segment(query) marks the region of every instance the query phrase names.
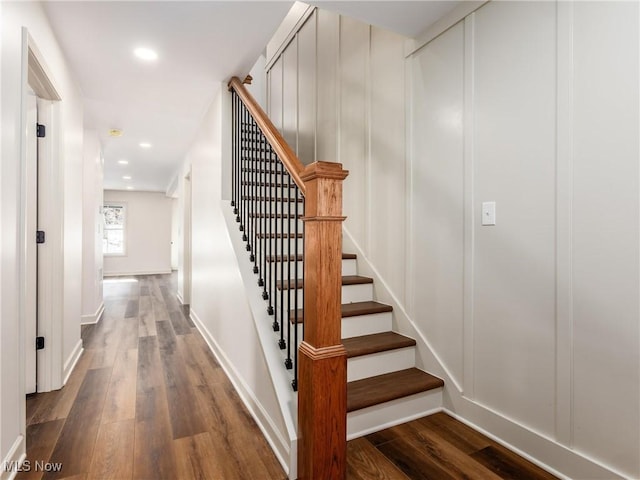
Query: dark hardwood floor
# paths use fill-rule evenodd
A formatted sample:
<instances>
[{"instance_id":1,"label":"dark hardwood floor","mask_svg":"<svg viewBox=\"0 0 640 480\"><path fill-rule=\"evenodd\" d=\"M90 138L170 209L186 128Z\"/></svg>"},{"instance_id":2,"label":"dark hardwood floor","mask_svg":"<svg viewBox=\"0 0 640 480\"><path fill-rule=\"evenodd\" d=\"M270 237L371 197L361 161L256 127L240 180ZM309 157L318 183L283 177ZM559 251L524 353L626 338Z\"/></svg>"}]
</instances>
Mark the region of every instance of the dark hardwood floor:
<instances>
[{"instance_id":1,"label":"dark hardwood floor","mask_svg":"<svg viewBox=\"0 0 640 480\"><path fill-rule=\"evenodd\" d=\"M18 479L185 479L282 479L286 476L266 441L199 333L189 319L188 310L179 305L175 297L175 275L152 275L122 278L105 282L105 314L100 324L83 327L84 352L65 387L58 391L30 396L27 400L27 457L32 467L31 472L20 472ZM444 414L437 414L348 442L348 478L355 480L388 479L550 479L555 478L475 431ZM61 463L63 469L58 472L36 471L35 462Z\"/></svg>"},{"instance_id":2,"label":"dark hardwood floor","mask_svg":"<svg viewBox=\"0 0 640 480\"><path fill-rule=\"evenodd\" d=\"M85 351L65 387L58 391L30 396L27 401L27 458L33 468L36 461L62 464L62 472L29 471L18 474L19 479L45 478L94 479L284 479L286 475L257 426L201 336L190 322L188 313L175 299L175 276L153 275L114 279L105 283L105 314L100 324L83 327L82 334Z\"/></svg>"}]
</instances>

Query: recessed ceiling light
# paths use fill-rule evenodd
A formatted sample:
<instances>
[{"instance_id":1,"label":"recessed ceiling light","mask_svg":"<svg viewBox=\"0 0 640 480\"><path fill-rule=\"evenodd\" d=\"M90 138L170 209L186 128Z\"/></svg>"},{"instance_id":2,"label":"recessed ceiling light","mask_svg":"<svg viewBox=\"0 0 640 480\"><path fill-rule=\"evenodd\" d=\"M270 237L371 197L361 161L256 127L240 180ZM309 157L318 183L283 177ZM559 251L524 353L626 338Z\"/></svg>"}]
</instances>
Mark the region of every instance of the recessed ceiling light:
<instances>
[{"instance_id":1,"label":"recessed ceiling light","mask_svg":"<svg viewBox=\"0 0 640 480\"><path fill-rule=\"evenodd\" d=\"M125 165L127 165L129 163L128 160L122 159L120 160L118 160L118 164Z\"/></svg>"},{"instance_id":2,"label":"recessed ceiling light","mask_svg":"<svg viewBox=\"0 0 640 480\"><path fill-rule=\"evenodd\" d=\"M144 47L139 47L134 50L134 55L140 59L146 61L153 61L157 60L158 56L158 55L154 50Z\"/></svg>"},{"instance_id":3,"label":"recessed ceiling light","mask_svg":"<svg viewBox=\"0 0 640 480\"><path fill-rule=\"evenodd\" d=\"M142 142L138 145L142 148L150 148L151 146L151 144L147 142Z\"/></svg>"},{"instance_id":4,"label":"recessed ceiling light","mask_svg":"<svg viewBox=\"0 0 640 480\"><path fill-rule=\"evenodd\" d=\"M113 128L115 129L109 129L109 136L114 137L119 137L123 135L123 131L120 129Z\"/></svg>"},{"instance_id":5,"label":"recessed ceiling light","mask_svg":"<svg viewBox=\"0 0 640 480\"><path fill-rule=\"evenodd\" d=\"M131 180L131 178L133 177L126 175L122 177L124 180Z\"/></svg>"}]
</instances>

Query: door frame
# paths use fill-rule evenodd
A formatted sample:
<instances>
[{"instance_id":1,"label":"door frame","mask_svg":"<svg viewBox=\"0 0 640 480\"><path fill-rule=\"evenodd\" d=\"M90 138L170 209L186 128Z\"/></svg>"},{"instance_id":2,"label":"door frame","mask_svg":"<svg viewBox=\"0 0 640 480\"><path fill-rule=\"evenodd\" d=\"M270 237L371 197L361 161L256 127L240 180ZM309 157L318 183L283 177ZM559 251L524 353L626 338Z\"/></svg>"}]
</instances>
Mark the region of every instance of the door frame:
<instances>
[{"instance_id":1,"label":"door frame","mask_svg":"<svg viewBox=\"0 0 640 480\"><path fill-rule=\"evenodd\" d=\"M25 323L25 316L28 298L27 293L29 260L27 256L27 243L36 239L27 237L27 227L26 204L35 200L27 198L27 191L26 145L28 128L26 106L30 87L38 98L38 109L39 123L46 124L47 136L38 143L40 163L39 170L41 175L38 187L38 194L40 207L38 229L46 231L46 243L38 246L38 336L45 336L45 349L37 351L37 392L45 392L61 388L63 384L62 334L63 300L63 223L64 193L60 135L62 97L45 59L27 29L22 27L21 114L21 174L20 187L19 290L18 299L20 360L18 367L24 394L26 342Z\"/></svg>"},{"instance_id":2,"label":"door frame","mask_svg":"<svg viewBox=\"0 0 640 480\"><path fill-rule=\"evenodd\" d=\"M192 283L192 185L191 166L183 180L183 261L183 282L182 303L186 305L191 305Z\"/></svg>"}]
</instances>

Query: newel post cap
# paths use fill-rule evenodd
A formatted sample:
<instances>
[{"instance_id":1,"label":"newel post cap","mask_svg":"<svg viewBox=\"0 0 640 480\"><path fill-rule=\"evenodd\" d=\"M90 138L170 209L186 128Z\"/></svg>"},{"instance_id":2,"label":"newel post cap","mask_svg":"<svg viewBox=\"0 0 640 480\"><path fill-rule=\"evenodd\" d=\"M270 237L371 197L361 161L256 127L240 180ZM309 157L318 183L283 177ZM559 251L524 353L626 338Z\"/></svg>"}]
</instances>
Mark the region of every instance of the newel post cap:
<instances>
[{"instance_id":1,"label":"newel post cap","mask_svg":"<svg viewBox=\"0 0 640 480\"><path fill-rule=\"evenodd\" d=\"M349 172L348 170L344 170L341 163L320 161L316 161L305 167L301 172L300 177L305 183L319 178L328 179L343 180L348 176Z\"/></svg>"}]
</instances>

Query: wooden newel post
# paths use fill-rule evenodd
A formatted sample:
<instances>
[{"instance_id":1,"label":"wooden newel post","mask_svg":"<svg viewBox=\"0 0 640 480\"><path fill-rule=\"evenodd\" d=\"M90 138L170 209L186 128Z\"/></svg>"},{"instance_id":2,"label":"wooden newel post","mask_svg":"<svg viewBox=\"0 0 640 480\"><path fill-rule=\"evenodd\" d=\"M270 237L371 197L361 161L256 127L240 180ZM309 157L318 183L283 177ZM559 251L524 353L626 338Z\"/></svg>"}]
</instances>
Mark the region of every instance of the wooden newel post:
<instances>
[{"instance_id":1,"label":"wooden newel post","mask_svg":"<svg viewBox=\"0 0 640 480\"><path fill-rule=\"evenodd\" d=\"M300 439L298 445L298 478L306 480L329 480L344 479L346 475L346 352L341 342L341 285L342 233L342 183L348 174L339 163L315 162L301 171L301 178L305 184L305 204L304 317L305 339L301 344L299 350L298 430Z\"/></svg>"}]
</instances>

